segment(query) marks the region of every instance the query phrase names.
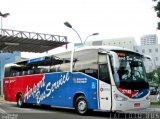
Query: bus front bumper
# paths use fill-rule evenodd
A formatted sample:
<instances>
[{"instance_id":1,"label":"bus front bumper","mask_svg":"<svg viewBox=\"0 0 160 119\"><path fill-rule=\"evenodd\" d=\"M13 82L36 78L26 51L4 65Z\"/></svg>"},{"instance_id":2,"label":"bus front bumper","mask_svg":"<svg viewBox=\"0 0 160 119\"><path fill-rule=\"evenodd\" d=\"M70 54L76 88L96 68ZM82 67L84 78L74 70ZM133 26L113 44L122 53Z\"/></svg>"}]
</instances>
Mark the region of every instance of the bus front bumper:
<instances>
[{"instance_id":1,"label":"bus front bumper","mask_svg":"<svg viewBox=\"0 0 160 119\"><path fill-rule=\"evenodd\" d=\"M144 100L140 101L115 101L115 102L112 107L112 111L128 111L133 110L138 111L140 109L144 109L150 107L150 100Z\"/></svg>"}]
</instances>

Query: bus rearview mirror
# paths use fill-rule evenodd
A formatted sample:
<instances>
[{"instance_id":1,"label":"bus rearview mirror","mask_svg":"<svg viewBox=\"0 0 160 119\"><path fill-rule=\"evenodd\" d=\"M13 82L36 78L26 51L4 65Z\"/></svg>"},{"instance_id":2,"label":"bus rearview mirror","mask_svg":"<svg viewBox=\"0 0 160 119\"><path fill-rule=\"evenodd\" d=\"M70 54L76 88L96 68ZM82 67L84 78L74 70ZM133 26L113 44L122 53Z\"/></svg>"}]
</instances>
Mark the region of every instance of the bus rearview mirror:
<instances>
[{"instance_id":1,"label":"bus rearview mirror","mask_svg":"<svg viewBox=\"0 0 160 119\"><path fill-rule=\"evenodd\" d=\"M144 63L145 62L144 64L146 64L150 65L152 68L150 70L154 71L152 70L157 69L155 60L150 56L148 55L143 55L144 59Z\"/></svg>"},{"instance_id":2,"label":"bus rearview mirror","mask_svg":"<svg viewBox=\"0 0 160 119\"><path fill-rule=\"evenodd\" d=\"M118 56L115 52L111 51L109 51L109 55L111 56L112 64L114 68L119 69L120 64Z\"/></svg>"}]
</instances>

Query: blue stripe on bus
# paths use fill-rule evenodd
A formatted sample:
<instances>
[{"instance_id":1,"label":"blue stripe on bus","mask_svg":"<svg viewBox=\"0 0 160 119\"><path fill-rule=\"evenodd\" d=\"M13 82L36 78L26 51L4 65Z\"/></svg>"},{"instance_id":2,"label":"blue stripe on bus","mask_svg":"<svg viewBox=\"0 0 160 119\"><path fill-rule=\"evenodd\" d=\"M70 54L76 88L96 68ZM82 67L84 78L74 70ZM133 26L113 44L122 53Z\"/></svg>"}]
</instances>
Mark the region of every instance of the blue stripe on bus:
<instances>
[{"instance_id":1,"label":"blue stripe on bus","mask_svg":"<svg viewBox=\"0 0 160 119\"><path fill-rule=\"evenodd\" d=\"M136 99L137 99L141 98L145 96L149 93L149 89L142 89L142 90L137 93L139 94L137 94L131 98Z\"/></svg>"},{"instance_id":2,"label":"blue stripe on bus","mask_svg":"<svg viewBox=\"0 0 160 119\"><path fill-rule=\"evenodd\" d=\"M46 60L45 59L45 57L41 57L39 58L31 59L27 61L27 64L34 63L42 61Z\"/></svg>"}]
</instances>

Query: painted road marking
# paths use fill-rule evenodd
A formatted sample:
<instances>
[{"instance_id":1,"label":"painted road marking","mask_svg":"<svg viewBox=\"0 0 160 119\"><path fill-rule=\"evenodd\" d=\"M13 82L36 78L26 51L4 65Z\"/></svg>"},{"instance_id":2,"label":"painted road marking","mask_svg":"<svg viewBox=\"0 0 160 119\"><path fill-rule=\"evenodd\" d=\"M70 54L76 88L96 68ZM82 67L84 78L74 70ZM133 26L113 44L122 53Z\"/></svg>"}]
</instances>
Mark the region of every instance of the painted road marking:
<instances>
[{"instance_id":1,"label":"painted road marking","mask_svg":"<svg viewBox=\"0 0 160 119\"><path fill-rule=\"evenodd\" d=\"M6 110L8 111L8 114L11 110L11 113L18 113L16 112L21 113L57 113L55 112L51 109L52 110L43 110L43 108L37 108L39 109L35 108L21 108L14 106L16 105L12 106L14 105L10 105L7 103L8 104L2 103L0 103L0 106L3 106L1 107L0 108L0 113L7 113L6 111L1 108L3 107L8 108Z\"/></svg>"},{"instance_id":2,"label":"painted road marking","mask_svg":"<svg viewBox=\"0 0 160 119\"><path fill-rule=\"evenodd\" d=\"M4 110L0 108L0 113L6 113L4 114L8 113Z\"/></svg>"}]
</instances>

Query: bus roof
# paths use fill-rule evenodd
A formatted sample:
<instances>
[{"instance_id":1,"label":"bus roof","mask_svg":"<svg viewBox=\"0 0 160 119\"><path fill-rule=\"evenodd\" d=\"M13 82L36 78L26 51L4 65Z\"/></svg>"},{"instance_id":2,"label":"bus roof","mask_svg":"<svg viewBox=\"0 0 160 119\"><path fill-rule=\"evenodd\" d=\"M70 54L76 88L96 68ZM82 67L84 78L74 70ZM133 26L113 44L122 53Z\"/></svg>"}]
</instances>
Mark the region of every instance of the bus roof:
<instances>
[{"instance_id":1,"label":"bus roof","mask_svg":"<svg viewBox=\"0 0 160 119\"><path fill-rule=\"evenodd\" d=\"M132 51L129 49L115 46L83 46L85 47L80 47L75 49L75 51L78 51L88 49L104 49L108 51L113 50L127 50Z\"/></svg>"},{"instance_id":2,"label":"bus roof","mask_svg":"<svg viewBox=\"0 0 160 119\"><path fill-rule=\"evenodd\" d=\"M75 51L79 51L89 49L103 49L107 51L115 50L128 51L141 55L143 55L139 53L127 48L124 48L116 46L83 46L85 47L80 47L75 49Z\"/></svg>"},{"instance_id":3,"label":"bus roof","mask_svg":"<svg viewBox=\"0 0 160 119\"><path fill-rule=\"evenodd\" d=\"M141 55L143 54L141 54L136 52L131 50L131 49L124 48L115 46L82 46L84 47L80 47L73 49L76 51L81 51L85 50L89 49L87 50L92 49L98 49L96 50L100 49L104 50L103 49L107 51L113 50L117 50L128 51ZM44 59L45 61L45 58L53 56L59 54L73 51L71 49L69 50L65 50L65 51L60 53L52 54L46 56L35 58L22 61L18 62L15 63L21 63L26 62L28 64L39 62L43 61Z\"/></svg>"}]
</instances>

